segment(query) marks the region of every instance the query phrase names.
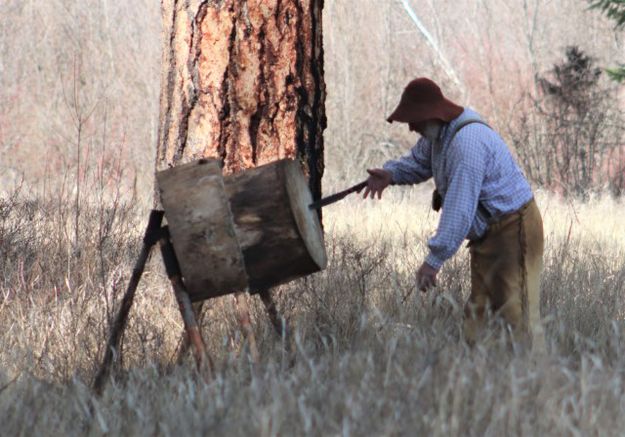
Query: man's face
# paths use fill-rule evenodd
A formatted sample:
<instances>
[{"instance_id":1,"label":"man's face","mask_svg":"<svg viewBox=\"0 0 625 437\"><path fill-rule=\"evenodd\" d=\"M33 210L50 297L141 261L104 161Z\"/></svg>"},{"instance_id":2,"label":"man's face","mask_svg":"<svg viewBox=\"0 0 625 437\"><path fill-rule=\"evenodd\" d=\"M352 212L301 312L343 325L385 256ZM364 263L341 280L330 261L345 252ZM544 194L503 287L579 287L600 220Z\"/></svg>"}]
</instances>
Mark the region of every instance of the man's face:
<instances>
[{"instance_id":1,"label":"man's face","mask_svg":"<svg viewBox=\"0 0 625 437\"><path fill-rule=\"evenodd\" d=\"M427 139L431 142L433 142L437 139L440 132L441 124L438 120L427 120L416 123L414 122L408 122L410 132L416 132Z\"/></svg>"}]
</instances>

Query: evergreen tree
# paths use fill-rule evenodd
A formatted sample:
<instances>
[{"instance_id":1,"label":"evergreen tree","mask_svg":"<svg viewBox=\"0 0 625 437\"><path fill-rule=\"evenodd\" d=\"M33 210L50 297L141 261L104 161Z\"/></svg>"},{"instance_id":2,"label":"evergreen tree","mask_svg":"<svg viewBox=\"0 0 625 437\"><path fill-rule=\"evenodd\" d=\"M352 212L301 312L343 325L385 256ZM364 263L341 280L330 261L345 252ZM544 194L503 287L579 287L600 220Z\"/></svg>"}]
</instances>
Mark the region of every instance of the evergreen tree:
<instances>
[{"instance_id":1,"label":"evergreen tree","mask_svg":"<svg viewBox=\"0 0 625 437\"><path fill-rule=\"evenodd\" d=\"M625 0L590 0L591 8L598 9L600 10L610 18L616 21L616 29L621 30L625 29ZM620 64L620 66L608 69L606 71L613 79L620 82L625 81L625 64Z\"/></svg>"}]
</instances>

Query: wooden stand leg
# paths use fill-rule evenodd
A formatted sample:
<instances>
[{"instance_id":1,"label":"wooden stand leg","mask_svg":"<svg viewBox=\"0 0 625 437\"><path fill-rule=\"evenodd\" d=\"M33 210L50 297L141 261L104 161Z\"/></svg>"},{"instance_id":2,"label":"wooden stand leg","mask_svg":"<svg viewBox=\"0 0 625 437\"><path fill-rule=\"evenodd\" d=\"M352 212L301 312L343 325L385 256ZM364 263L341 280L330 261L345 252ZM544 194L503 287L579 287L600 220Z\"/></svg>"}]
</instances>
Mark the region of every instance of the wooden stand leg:
<instances>
[{"instance_id":1,"label":"wooden stand leg","mask_svg":"<svg viewBox=\"0 0 625 437\"><path fill-rule=\"evenodd\" d=\"M172 285L184 323L189 343L193 346L193 350L198 370L209 379L212 379L213 366L204 344L188 293L184 285L178 263L170 240L168 231L165 227L160 242L161 250L167 273Z\"/></svg>"},{"instance_id":2,"label":"wooden stand leg","mask_svg":"<svg viewBox=\"0 0 625 437\"><path fill-rule=\"evenodd\" d=\"M286 321L284 318L279 315L275 302L273 298L269 289L265 289L258 292L267 312L270 320L276 332L285 342L288 338L288 331Z\"/></svg>"},{"instance_id":3,"label":"wooden stand leg","mask_svg":"<svg viewBox=\"0 0 625 437\"><path fill-rule=\"evenodd\" d=\"M174 278L172 283L181 314L184 322L188 340L193 349L194 355L198 369L201 373L205 375L207 379L212 379L213 369L213 364L208 354L196 320L195 316L189 296L183 285L178 278Z\"/></svg>"},{"instance_id":4,"label":"wooden stand leg","mask_svg":"<svg viewBox=\"0 0 625 437\"><path fill-rule=\"evenodd\" d=\"M235 305L240 326L247 341L252 359L254 363L259 363L259 355L253 330L251 324L251 319L247 302L247 295L243 292L238 292L234 294Z\"/></svg>"},{"instance_id":5,"label":"wooden stand leg","mask_svg":"<svg viewBox=\"0 0 625 437\"><path fill-rule=\"evenodd\" d=\"M188 352L191 345L189 337L185 331L181 336L178 346L175 353L175 362L179 365L183 363L184 359ZM199 327L201 327L202 322L204 314L203 311L205 301L192 303L193 313Z\"/></svg>"},{"instance_id":6,"label":"wooden stand leg","mask_svg":"<svg viewBox=\"0 0 625 437\"><path fill-rule=\"evenodd\" d=\"M154 244L158 241L160 228L163 216L163 211L152 210L144 236L142 249L136 262L126 291L122 301L120 309L113 324L105 352L103 361L94 381L93 387L97 395L101 393L110 373L111 364L119 358L118 348L124 331L131 306L133 302L135 293L142 275L151 250Z\"/></svg>"}]
</instances>

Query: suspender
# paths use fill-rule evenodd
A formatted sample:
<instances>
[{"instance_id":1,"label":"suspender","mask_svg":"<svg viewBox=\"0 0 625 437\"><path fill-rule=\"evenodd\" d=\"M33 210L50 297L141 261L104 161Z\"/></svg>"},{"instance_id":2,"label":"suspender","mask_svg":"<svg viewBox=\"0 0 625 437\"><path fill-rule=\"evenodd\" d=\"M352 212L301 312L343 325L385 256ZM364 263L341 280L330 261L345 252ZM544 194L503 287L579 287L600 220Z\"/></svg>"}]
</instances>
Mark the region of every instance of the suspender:
<instances>
[{"instance_id":1,"label":"suspender","mask_svg":"<svg viewBox=\"0 0 625 437\"><path fill-rule=\"evenodd\" d=\"M458 132L464 127L470 124L471 124L475 123L484 125L489 128L491 127L485 122L480 119L474 118L469 118L464 120L455 127L451 134L451 139L450 137L449 143L451 143L455 137Z\"/></svg>"},{"instance_id":2,"label":"suspender","mask_svg":"<svg viewBox=\"0 0 625 437\"><path fill-rule=\"evenodd\" d=\"M453 141L457 133L463 128L468 125L473 123L485 125L486 127L491 128L488 124L480 119L474 118L468 118L459 123L454 129L451 133L451 137L448 143L449 145ZM443 199L437 189L434 189L432 196L432 208L438 212L441 208L443 204ZM483 215L485 219L490 220L490 213L486 209L481 202L478 202L477 210Z\"/></svg>"}]
</instances>

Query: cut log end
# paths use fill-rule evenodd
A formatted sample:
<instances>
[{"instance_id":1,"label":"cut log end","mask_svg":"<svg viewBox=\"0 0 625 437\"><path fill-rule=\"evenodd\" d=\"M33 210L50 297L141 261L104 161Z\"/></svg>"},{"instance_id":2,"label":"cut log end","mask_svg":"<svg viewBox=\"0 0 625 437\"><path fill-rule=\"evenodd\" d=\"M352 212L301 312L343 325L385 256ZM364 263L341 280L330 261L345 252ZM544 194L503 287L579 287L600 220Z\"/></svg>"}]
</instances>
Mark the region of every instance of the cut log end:
<instances>
[{"instance_id":1,"label":"cut log end","mask_svg":"<svg viewBox=\"0 0 625 437\"><path fill-rule=\"evenodd\" d=\"M276 286L324 269L327 263L321 226L316 212L308 208L312 198L307 182L299 163L292 160L281 160L226 177L224 181L234 218L237 235L243 254L251 292Z\"/></svg>"},{"instance_id":2,"label":"cut log end","mask_svg":"<svg viewBox=\"0 0 625 437\"><path fill-rule=\"evenodd\" d=\"M318 214L315 210L311 210L309 206L313 201L311 194L304 175L299 164L295 161L285 161L285 170L286 186L292 212L299 232L302 239L311 258L321 271L327 267L327 258L324 241L323 232Z\"/></svg>"},{"instance_id":3,"label":"cut log end","mask_svg":"<svg viewBox=\"0 0 625 437\"><path fill-rule=\"evenodd\" d=\"M157 173L157 180L173 244L188 290L193 301L229 293L238 290L245 289L247 282L242 253L235 234L233 220L224 188L220 165L218 160L200 160L195 162L179 166Z\"/></svg>"}]
</instances>

